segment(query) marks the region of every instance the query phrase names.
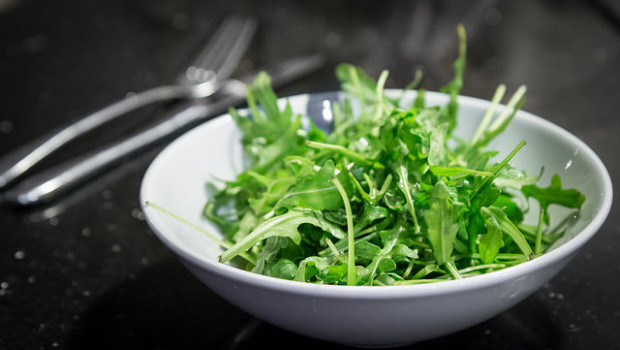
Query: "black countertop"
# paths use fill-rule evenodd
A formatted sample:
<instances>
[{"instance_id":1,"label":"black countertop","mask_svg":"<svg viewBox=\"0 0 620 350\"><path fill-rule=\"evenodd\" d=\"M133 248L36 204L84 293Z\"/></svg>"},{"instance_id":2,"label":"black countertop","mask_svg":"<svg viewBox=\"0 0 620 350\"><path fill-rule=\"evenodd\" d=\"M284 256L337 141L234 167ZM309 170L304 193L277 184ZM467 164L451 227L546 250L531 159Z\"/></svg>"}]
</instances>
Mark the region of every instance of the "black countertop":
<instances>
[{"instance_id":1,"label":"black countertop","mask_svg":"<svg viewBox=\"0 0 620 350\"><path fill-rule=\"evenodd\" d=\"M434 91L452 77L451 63L456 53L456 24L464 22L469 34L468 66L463 94L489 99L498 83L506 83L510 91L520 84L528 85L528 100L524 109L547 118L583 139L603 159L615 183L620 183L618 152L620 148L620 8L612 1L411 1L340 1L312 2L268 1L118 0L62 1L0 0L0 155L58 126L77 118L129 93L170 82L220 19L231 13L253 14L261 21L259 30L240 71L301 54L320 51L328 55L326 68L281 90L280 95L336 89L338 85L333 75L334 64L345 61L359 65L376 77L383 68L391 71L388 87L402 87L411 80L416 67L426 72L423 87ZM28 210L0 207L0 349L99 348L164 349L249 348L339 348L335 345L299 336L258 321L219 298L189 274L148 228L139 209L138 190L147 165L169 140L164 140L159 146L130 159L54 204ZM492 349L620 349L620 260L616 257L620 247L620 214L616 204L602 229L558 276L517 306L477 326L449 336L411 346L415 349L461 348ZM41 169L121 136L161 116L161 105L135 113L73 144L42 165Z\"/></svg>"}]
</instances>

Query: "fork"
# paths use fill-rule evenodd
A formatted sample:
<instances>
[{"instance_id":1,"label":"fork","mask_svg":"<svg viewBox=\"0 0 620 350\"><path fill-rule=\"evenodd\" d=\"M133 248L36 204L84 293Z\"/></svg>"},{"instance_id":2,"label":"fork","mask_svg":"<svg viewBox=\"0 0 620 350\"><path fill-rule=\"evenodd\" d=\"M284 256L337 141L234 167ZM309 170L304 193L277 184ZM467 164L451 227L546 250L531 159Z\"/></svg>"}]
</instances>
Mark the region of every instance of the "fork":
<instances>
[{"instance_id":1,"label":"fork","mask_svg":"<svg viewBox=\"0 0 620 350\"><path fill-rule=\"evenodd\" d=\"M178 99L196 99L205 98L217 92L220 86L218 82L227 80L237 67L251 40L256 29L257 23L255 19L233 16L224 20L207 44L199 53L194 60L177 78L174 85L156 87L139 93L110 105L83 118L65 127L59 131L44 136L11 152L0 159L0 190L4 189L24 175L42 160L69 142L102 125L131 111L156 102Z\"/></svg>"},{"instance_id":2,"label":"fork","mask_svg":"<svg viewBox=\"0 0 620 350\"><path fill-rule=\"evenodd\" d=\"M222 87L214 97L205 103L182 103L161 122L134 134L107 147L92 152L83 156L50 168L29 177L4 193L0 193L0 203L21 206L32 206L52 201L107 169L125 160L131 155L169 137L174 135L214 116L224 113L229 107L238 105L244 101L246 96L246 84L250 83L259 71L266 71L271 78L271 85L275 89L292 82L317 70L324 64L325 60L321 53L298 57L279 63L271 67L265 67L238 79L231 79L221 82Z\"/></svg>"}]
</instances>

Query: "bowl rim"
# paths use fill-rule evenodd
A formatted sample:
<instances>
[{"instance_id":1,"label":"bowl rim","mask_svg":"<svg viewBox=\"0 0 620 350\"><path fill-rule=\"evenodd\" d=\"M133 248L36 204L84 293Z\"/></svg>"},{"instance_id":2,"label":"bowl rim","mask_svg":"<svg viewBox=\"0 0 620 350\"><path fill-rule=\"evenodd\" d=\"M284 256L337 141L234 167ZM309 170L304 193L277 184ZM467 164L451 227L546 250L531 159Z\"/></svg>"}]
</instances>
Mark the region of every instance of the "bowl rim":
<instances>
[{"instance_id":1,"label":"bowl rim","mask_svg":"<svg viewBox=\"0 0 620 350\"><path fill-rule=\"evenodd\" d=\"M307 294L311 292L313 296L330 297L361 297L367 299L423 297L462 292L486 287L525 276L570 256L578 250L595 235L605 221L610 211L613 198L612 184L608 171L600 158L585 142L563 128L543 118L520 109L514 119L524 119L529 123L548 130L575 145L596 165L596 172L602 181L603 190L600 210L581 232L557 248L529 261L497 271L463 279L413 285L383 286L353 286L318 284L288 280L262 275L210 260L179 243L165 231L166 226L162 222L162 214L144 204L149 198L151 189L155 189L152 179L165 153L170 152L185 137L194 133L199 133L202 129L215 127L220 123L231 122L229 114L223 114L203 123L183 134L168 145L158 154L146 170L140 189L140 203L147 223L161 241L179 257L199 267L228 279L261 287L296 294ZM481 98L459 95L459 105L467 104L476 108L486 109L490 102ZM300 94L279 98L279 101L303 99L312 96L338 96L342 91L326 91L322 92ZM434 98L446 98L446 94L426 90L426 96ZM388 89L389 93L399 93L400 89Z\"/></svg>"}]
</instances>

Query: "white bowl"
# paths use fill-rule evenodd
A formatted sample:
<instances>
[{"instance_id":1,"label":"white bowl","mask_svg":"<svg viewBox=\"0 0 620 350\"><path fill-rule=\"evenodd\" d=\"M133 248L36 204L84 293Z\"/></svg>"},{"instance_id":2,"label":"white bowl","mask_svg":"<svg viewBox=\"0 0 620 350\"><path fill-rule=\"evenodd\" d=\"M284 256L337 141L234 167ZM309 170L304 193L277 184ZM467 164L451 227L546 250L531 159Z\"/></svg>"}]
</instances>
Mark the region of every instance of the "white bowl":
<instances>
[{"instance_id":1,"label":"white bowl","mask_svg":"<svg viewBox=\"0 0 620 350\"><path fill-rule=\"evenodd\" d=\"M541 181L546 187L552 174L560 173L565 188L577 187L587 196L580 217L568 231L563 243L539 258L499 271L462 280L420 285L375 287L318 285L267 277L217 262L217 257L222 251L216 243L196 230L150 207L143 207L149 225L157 235L204 284L233 304L255 316L277 326L311 337L355 346L382 347L402 345L445 335L480 323L513 306L535 291L562 269L577 252L599 229L609 212L612 200L611 180L602 162L591 149L576 137L552 123L526 112L519 112L510 126L490 148L501 151L500 156L505 155L524 138L528 144L511 162L517 167L537 174L545 166L545 175ZM229 115L224 115L193 129L172 143L158 155L146 172L141 189L141 202L153 202L216 233L216 228L201 217L201 211L207 199L204 183L212 176L232 180L242 169L242 149L239 143L240 133ZM472 135L490 102L468 97L459 97L460 109L458 135ZM331 101L340 99L336 92L288 97L295 112L321 117ZM443 104L447 101L446 95L428 92L426 96L428 105Z\"/></svg>"}]
</instances>

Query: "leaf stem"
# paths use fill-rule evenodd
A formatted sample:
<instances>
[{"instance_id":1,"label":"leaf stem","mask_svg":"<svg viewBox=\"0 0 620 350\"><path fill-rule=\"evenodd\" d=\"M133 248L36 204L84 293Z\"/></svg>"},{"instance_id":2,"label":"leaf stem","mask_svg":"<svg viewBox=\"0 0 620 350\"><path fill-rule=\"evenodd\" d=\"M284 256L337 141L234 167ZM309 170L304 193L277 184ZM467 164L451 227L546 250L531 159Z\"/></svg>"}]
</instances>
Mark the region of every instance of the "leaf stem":
<instances>
[{"instance_id":1,"label":"leaf stem","mask_svg":"<svg viewBox=\"0 0 620 350\"><path fill-rule=\"evenodd\" d=\"M495 165L495 168L492 172L492 176L486 178L478 187L472 196L472 198L478 194L481 189L485 186L491 181L493 181L498 174L512 159L526 144L526 140L522 140L510 153L507 157L506 157L499 163Z\"/></svg>"},{"instance_id":2,"label":"leaf stem","mask_svg":"<svg viewBox=\"0 0 620 350\"><path fill-rule=\"evenodd\" d=\"M145 205L151 207L165 214L186 225L200 232L215 242L222 247L228 249L233 246L231 243L223 241L219 239L214 235L208 231L201 227L156 204L146 200ZM241 253L243 254L238 254L242 257L247 261L253 264L256 264L256 260L251 257L246 253Z\"/></svg>"},{"instance_id":3,"label":"leaf stem","mask_svg":"<svg viewBox=\"0 0 620 350\"><path fill-rule=\"evenodd\" d=\"M408 183L408 172L406 168L402 165L400 165L399 169L399 175L400 179L399 186L405 197L408 204L414 225L415 233L420 233L421 229L415 212L415 208L413 200L411 194L411 190Z\"/></svg>"},{"instance_id":4,"label":"leaf stem","mask_svg":"<svg viewBox=\"0 0 620 350\"><path fill-rule=\"evenodd\" d=\"M516 106L523 98L527 90L526 85L521 85L513 95L509 101L506 107L492 125L491 124L490 130L498 129L512 113L514 113Z\"/></svg>"},{"instance_id":5,"label":"leaf stem","mask_svg":"<svg viewBox=\"0 0 620 350\"><path fill-rule=\"evenodd\" d=\"M406 279L411 273L414 265L414 261L413 260L408 264L407 268L403 274L403 276L402 277Z\"/></svg>"},{"instance_id":6,"label":"leaf stem","mask_svg":"<svg viewBox=\"0 0 620 350\"><path fill-rule=\"evenodd\" d=\"M347 221L348 250L347 254L348 258L347 285L351 286L357 284L356 268L355 264L354 237L354 233L353 218L351 206L348 196L345 190L342 185L339 181L336 176L332 176L332 180L334 184L338 190L342 198L344 204Z\"/></svg>"},{"instance_id":7,"label":"leaf stem","mask_svg":"<svg viewBox=\"0 0 620 350\"><path fill-rule=\"evenodd\" d=\"M344 255L340 252L338 250L332 241L328 238L325 239L329 249L335 257L338 260L342 263L347 263L347 261L341 256Z\"/></svg>"},{"instance_id":8,"label":"leaf stem","mask_svg":"<svg viewBox=\"0 0 620 350\"><path fill-rule=\"evenodd\" d=\"M466 274L474 271L488 269L500 269L506 267L506 265L504 264L485 264L481 265L473 266L459 270L459 273L464 274Z\"/></svg>"},{"instance_id":9,"label":"leaf stem","mask_svg":"<svg viewBox=\"0 0 620 350\"><path fill-rule=\"evenodd\" d=\"M504 96L506 89L506 85L502 84L497 88L493 97L491 105L485 114L477 130L475 135L472 140L472 143L476 143L481 137L491 121L493 115L497 106Z\"/></svg>"},{"instance_id":10,"label":"leaf stem","mask_svg":"<svg viewBox=\"0 0 620 350\"><path fill-rule=\"evenodd\" d=\"M309 147L321 150L333 151L344 155L352 160L357 161L366 165L371 165L377 168L383 168L382 164L377 164L368 159L361 155L343 146L324 143L313 141L308 140L304 143Z\"/></svg>"},{"instance_id":11,"label":"leaf stem","mask_svg":"<svg viewBox=\"0 0 620 350\"><path fill-rule=\"evenodd\" d=\"M380 119L383 114L384 104L384 88L387 78L389 74L388 71L384 70L381 74L377 82L376 90L378 102L377 105L377 109L375 117L375 121L376 120Z\"/></svg>"},{"instance_id":12,"label":"leaf stem","mask_svg":"<svg viewBox=\"0 0 620 350\"><path fill-rule=\"evenodd\" d=\"M454 264L454 263L451 259L444 264L445 266L453 277L455 278L453 279L461 279L463 278Z\"/></svg>"},{"instance_id":13,"label":"leaf stem","mask_svg":"<svg viewBox=\"0 0 620 350\"><path fill-rule=\"evenodd\" d=\"M544 207L541 207L540 210L539 218L537 227L536 231L536 235L535 246L534 251L535 255L539 255L541 253L542 247L542 230L543 223L544 221L545 211Z\"/></svg>"},{"instance_id":14,"label":"leaf stem","mask_svg":"<svg viewBox=\"0 0 620 350\"><path fill-rule=\"evenodd\" d=\"M503 161L499 163L497 167L493 172L493 176L495 177L512 159L526 144L526 140L522 140L509 154L509 155L502 160Z\"/></svg>"}]
</instances>

